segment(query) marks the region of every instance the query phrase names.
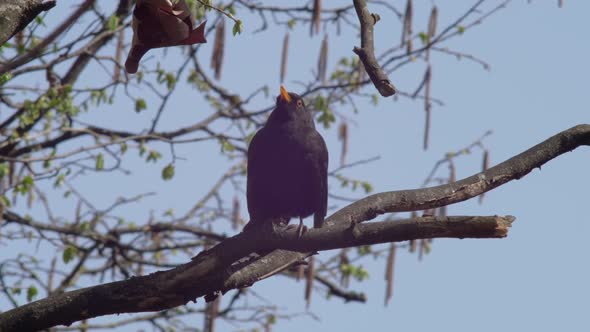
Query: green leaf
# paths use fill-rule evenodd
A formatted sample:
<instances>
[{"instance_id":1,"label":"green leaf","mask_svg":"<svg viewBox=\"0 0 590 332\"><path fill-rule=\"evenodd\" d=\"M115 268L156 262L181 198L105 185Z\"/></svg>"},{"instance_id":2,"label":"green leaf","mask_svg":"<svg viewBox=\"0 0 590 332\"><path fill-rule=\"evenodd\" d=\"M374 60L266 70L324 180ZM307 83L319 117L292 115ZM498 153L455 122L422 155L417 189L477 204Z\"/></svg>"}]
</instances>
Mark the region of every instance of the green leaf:
<instances>
[{"instance_id":1,"label":"green leaf","mask_svg":"<svg viewBox=\"0 0 590 332\"><path fill-rule=\"evenodd\" d=\"M172 90L175 86L176 82L176 78L174 74L172 73L167 73L165 76L166 83L168 90Z\"/></svg>"},{"instance_id":2,"label":"green leaf","mask_svg":"<svg viewBox=\"0 0 590 332\"><path fill-rule=\"evenodd\" d=\"M13 76L12 73L8 72L4 73L5 74L0 75L0 85L2 85L11 80Z\"/></svg>"},{"instance_id":3,"label":"green leaf","mask_svg":"<svg viewBox=\"0 0 590 332\"><path fill-rule=\"evenodd\" d=\"M245 140L246 144L249 145L253 138L256 133L257 132L252 132L246 136L244 140Z\"/></svg>"},{"instance_id":4,"label":"green leaf","mask_svg":"<svg viewBox=\"0 0 590 332\"><path fill-rule=\"evenodd\" d=\"M269 315L268 319L268 323L271 324L276 324L277 320L275 315Z\"/></svg>"},{"instance_id":5,"label":"green leaf","mask_svg":"<svg viewBox=\"0 0 590 332\"><path fill-rule=\"evenodd\" d=\"M55 182L54 183L54 188L58 188L62 185L65 180L65 175L63 174L59 174L56 178Z\"/></svg>"},{"instance_id":6,"label":"green leaf","mask_svg":"<svg viewBox=\"0 0 590 332\"><path fill-rule=\"evenodd\" d=\"M111 32L115 30L116 30L119 25L120 20L118 16L114 15L110 17L109 18L107 22L107 27Z\"/></svg>"},{"instance_id":7,"label":"green leaf","mask_svg":"<svg viewBox=\"0 0 590 332\"><path fill-rule=\"evenodd\" d=\"M43 17L39 15L35 17L35 22L40 25L45 26L46 26L44 22Z\"/></svg>"},{"instance_id":8,"label":"green leaf","mask_svg":"<svg viewBox=\"0 0 590 332\"><path fill-rule=\"evenodd\" d=\"M362 186L365 191L365 193L369 193L373 191L373 189L372 185L368 182L362 182Z\"/></svg>"},{"instance_id":9,"label":"green leaf","mask_svg":"<svg viewBox=\"0 0 590 332\"><path fill-rule=\"evenodd\" d=\"M142 142L140 142L139 150L137 151L139 151L139 155L140 157L144 155L147 150L147 148L146 148L144 143Z\"/></svg>"},{"instance_id":10,"label":"green leaf","mask_svg":"<svg viewBox=\"0 0 590 332\"><path fill-rule=\"evenodd\" d=\"M350 264L344 264L340 265L340 270L343 276L352 276L359 281L361 281L368 278L370 276L369 275L368 271L361 266L354 266Z\"/></svg>"},{"instance_id":11,"label":"green leaf","mask_svg":"<svg viewBox=\"0 0 590 332\"><path fill-rule=\"evenodd\" d=\"M162 157L161 153L157 152L159 151L151 150L148 154L147 158L146 156L146 161L149 162L155 162Z\"/></svg>"},{"instance_id":12,"label":"green leaf","mask_svg":"<svg viewBox=\"0 0 590 332\"><path fill-rule=\"evenodd\" d=\"M90 229L90 222L86 221L85 221L81 223L80 226L79 225L81 231L89 231Z\"/></svg>"},{"instance_id":13,"label":"green leaf","mask_svg":"<svg viewBox=\"0 0 590 332\"><path fill-rule=\"evenodd\" d=\"M368 271L361 266L358 266L354 271L352 275L353 275L353 277L359 281L361 281L368 278L369 276L369 275Z\"/></svg>"},{"instance_id":14,"label":"green leaf","mask_svg":"<svg viewBox=\"0 0 590 332\"><path fill-rule=\"evenodd\" d=\"M175 174L175 169L173 164L170 164L163 168L162 173L162 178L165 180L169 180L173 178Z\"/></svg>"},{"instance_id":15,"label":"green leaf","mask_svg":"<svg viewBox=\"0 0 590 332\"><path fill-rule=\"evenodd\" d=\"M121 142L123 143L120 143L120 150L121 154L123 154L127 151L128 147L128 146L125 142Z\"/></svg>"},{"instance_id":16,"label":"green leaf","mask_svg":"<svg viewBox=\"0 0 590 332\"><path fill-rule=\"evenodd\" d=\"M428 35L424 32L420 32L418 35L421 40L423 44L427 44L429 43L429 39L430 39Z\"/></svg>"},{"instance_id":17,"label":"green leaf","mask_svg":"<svg viewBox=\"0 0 590 332\"><path fill-rule=\"evenodd\" d=\"M9 171L9 167L8 163L0 163L0 178L1 180L4 176L8 175Z\"/></svg>"},{"instance_id":18,"label":"green leaf","mask_svg":"<svg viewBox=\"0 0 590 332\"><path fill-rule=\"evenodd\" d=\"M232 143L225 139L221 141L222 145L221 150L223 152L231 152L235 151L235 147Z\"/></svg>"},{"instance_id":19,"label":"green leaf","mask_svg":"<svg viewBox=\"0 0 590 332\"><path fill-rule=\"evenodd\" d=\"M430 253L432 248L431 247L430 243L428 241L424 240L423 244L424 252L427 256Z\"/></svg>"},{"instance_id":20,"label":"green leaf","mask_svg":"<svg viewBox=\"0 0 590 332\"><path fill-rule=\"evenodd\" d=\"M11 205L11 203L9 199L5 195L1 195L3 196L0 196L0 204L2 204L7 207L10 207Z\"/></svg>"},{"instance_id":21,"label":"green leaf","mask_svg":"<svg viewBox=\"0 0 590 332\"><path fill-rule=\"evenodd\" d=\"M68 263L72 260L74 259L78 252L76 248L72 246L67 246L64 250L63 254L62 255L63 262L67 264Z\"/></svg>"},{"instance_id":22,"label":"green leaf","mask_svg":"<svg viewBox=\"0 0 590 332\"><path fill-rule=\"evenodd\" d=\"M38 291L36 287L34 286L29 286L27 290L27 301L31 301L35 298L38 293Z\"/></svg>"},{"instance_id":23,"label":"green leaf","mask_svg":"<svg viewBox=\"0 0 590 332\"><path fill-rule=\"evenodd\" d=\"M379 95L375 94L372 94L371 99L372 104L375 106L377 106L379 101Z\"/></svg>"},{"instance_id":24,"label":"green leaf","mask_svg":"<svg viewBox=\"0 0 590 332\"><path fill-rule=\"evenodd\" d=\"M135 110L137 113L141 112L141 111L146 109L147 107L146 101L142 98L137 98L135 104Z\"/></svg>"},{"instance_id":25,"label":"green leaf","mask_svg":"<svg viewBox=\"0 0 590 332\"><path fill-rule=\"evenodd\" d=\"M225 9L228 13L232 15L236 15L236 11L233 5L234 4L227 6Z\"/></svg>"},{"instance_id":26,"label":"green leaf","mask_svg":"<svg viewBox=\"0 0 590 332\"><path fill-rule=\"evenodd\" d=\"M365 245L357 247L357 251L359 255L363 256L364 255L370 254L372 250L370 245Z\"/></svg>"},{"instance_id":27,"label":"green leaf","mask_svg":"<svg viewBox=\"0 0 590 332\"><path fill-rule=\"evenodd\" d=\"M232 31L234 36L238 35L236 34L241 34L241 33L243 30L243 24L241 20L237 20L234 24Z\"/></svg>"},{"instance_id":28,"label":"green leaf","mask_svg":"<svg viewBox=\"0 0 590 332\"><path fill-rule=\"evenodd\" d=\"M29 175L28 175L23 178L23 179L21 183L16 186L15 191L22 194L22 195L26 195L32 189L34 182L33 178Z\"/></svg>"},{"instance_id":29,"label":"green leaf","mask_svg":"<svg viewBox=\"0 0 590 332\"><path fill-rule=\"evenodd\" d=\"M336 121L335 115L334 114L331 110L326 108L320 115L317 119L318 122L322 124L326 129L330 128L330 125Z\"/></svg>"},{"instance_id":30,"label":"green leaf","mask_svg":"<svg viewBox=\"0 0 590 332\"><path fill-rule=\"evenodd\" d=\"M194 8L196 5L196 0L186 0L186 3L189 8L194 9Z\"/></svg>"},{"instance_id":31,"label":"green leaf","mask_svg":"<svg viewBox=\"0 0 590 332\"><path fill-rule=\"evenodd\" d=\"M459 33L459 34L463 34L465 31L465 27L460 25L456 27L458 28L457 29Z\"/></svg>"},{"instance_id":32,"label":"green leaf","mask_svg":"<svg viewBox=\"0 0 590 332\"><path fill-rule=\"evenodd\" d=\"M104 157L102 153L99 153L96 157L96 165L95 163L96 170L103 170L104 168Z\"/></svg>"},{"instance_id":33,"label":"green leaf","mask_svg":"<svg viewBox=\"0 0 590 332\"><path fill-rule=\"evenodd\" d=\"M293 29L293 28L296 24L297 20L296 22L296 19L290 19L287 23L289 29Z\"/></svg>"}]
</instances>

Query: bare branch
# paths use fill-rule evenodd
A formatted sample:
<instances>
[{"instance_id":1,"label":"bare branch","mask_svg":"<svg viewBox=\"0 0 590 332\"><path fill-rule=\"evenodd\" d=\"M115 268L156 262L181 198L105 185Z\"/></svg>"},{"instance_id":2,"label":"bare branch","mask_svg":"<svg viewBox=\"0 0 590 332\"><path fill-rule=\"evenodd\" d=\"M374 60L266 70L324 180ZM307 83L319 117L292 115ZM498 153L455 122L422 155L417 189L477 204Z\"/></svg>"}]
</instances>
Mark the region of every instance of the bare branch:
<instances>
[{"instance_id":1,"label":"bare branch","mask_svg":"<svg viewBox=\"0 0 590 332\"><path fill-rule=\"evenodd\" d=\"M328 223L345 218L356 221L369 220L378 215L386 213L424 210L454 204L475 197L480 194L491 190L507 182L521 178L530 172L556 157L580 146L590 146L590 125L585 124L573 127L554 136L520 154L485 171L453 183L423 189L394 191L375 194L352 204L335 213Z\"/></svg>"},{"instance_id":2,"label":"bare branch","mask_svg":"<svg viewBox=\"0 0 590 332\"><path fill-rule=\"evenodd\" d=\"M377 61L374 52L374 42L373 29L380 17L376 14L372 14L368 11L365 0L354 0L354 5L360 22L361 36L361 47L354 47L353 51L357 54L364 65L365 69L374 85L382 96L387 97L395 94L396 90L395 86L391 82Z\"/></svg>"},{"instance_id":3,"label":"bare branch","mask_svg":"<svg viewBox=\"0 0 590 332\"><path fill-rule=\"evenodd\" d=\"M306 251L313 251L368 244L407 240L417 238L453 237L460 238L505 237L514 217L484 217L418 218L399 221L389 221L364 224L351 228L341 227L347 224L346 219L329 227L310 230L299 239L295 228L275 234L264 232L253 232L241 233L220 243L213 248L202 252L191 262L170 270L87 288L52 296L0 314L0 329L4 332L38 330L62 324L68 325L79 320L115 313L157 311L178 306L215 291L246 287L257 281L273 275L309 254L275 250L250 264L245 265L238 260L256 251L266 251L276 248Z\"/></svg>"},{"instance_id":4,"label":"bare branch","mask_svg":"<svg viewBox=\"0 0 590 332\"><path fill-rule=\"evenodd\" d=\"M0 6L0 17L3 17L0 21L0 45L3 44L24 28L43 11L51 10L56 4L55 0L44 1L42 0L5 0Z\"/></svg>"},{"instance_id":5,"label":"bare branch","mask_svg":"<svg viewBox=\"0 0 590 332\"><path fill-rule=\"evenodd\" d=\"M359 224L380 214L391 212L430 209L466 200L515 179L519 179L548 161L579 146L590 145L590 125L579 125L558 134L522 153L486 171L456 182L431 188L382 193L373 195L345 207L328 218L323 228L310 230L299 239L295 230L288 230L277 234L266 232L255 232L241 233L220 243L213 248L202 252L189 263L171 270L56 295L0 314L0 328L4 331L40 329L103 315L126 312L156 311L184 304L188 301L213 292L245 287L281 271L316 251L370 244L440 237L475 238L492 238L505 237L515 217L430 217ZM238 261L254 252L268 252L261 257L252 261ZM5 213L4 218L11 217Z\"/></svg>"}]
</instances>

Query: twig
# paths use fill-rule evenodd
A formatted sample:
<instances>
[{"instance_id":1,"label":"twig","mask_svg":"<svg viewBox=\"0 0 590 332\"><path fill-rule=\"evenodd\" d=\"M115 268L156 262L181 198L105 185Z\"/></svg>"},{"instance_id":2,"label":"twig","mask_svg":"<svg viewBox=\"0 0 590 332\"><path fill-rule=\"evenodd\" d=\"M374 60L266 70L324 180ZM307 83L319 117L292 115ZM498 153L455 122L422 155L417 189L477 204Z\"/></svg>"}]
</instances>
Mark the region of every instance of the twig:
<instances>
[{"instance_id":1,"label":"twig","mask_svg":"<svg viewBox=\"0 0 590 332\"><path fill-rule=\"evenodd\" d=\"M394 95L396 91L396 89L376 60L374 52L374 42L373 29L380 17L376 14L372 14L368 11L365 0L353 0L355 9L359 18L361 33L361 47L354 47L353 51L358 55L365 68L365 69L374 85L382 96L386 97Z\"/></svg>"}]
</instances>

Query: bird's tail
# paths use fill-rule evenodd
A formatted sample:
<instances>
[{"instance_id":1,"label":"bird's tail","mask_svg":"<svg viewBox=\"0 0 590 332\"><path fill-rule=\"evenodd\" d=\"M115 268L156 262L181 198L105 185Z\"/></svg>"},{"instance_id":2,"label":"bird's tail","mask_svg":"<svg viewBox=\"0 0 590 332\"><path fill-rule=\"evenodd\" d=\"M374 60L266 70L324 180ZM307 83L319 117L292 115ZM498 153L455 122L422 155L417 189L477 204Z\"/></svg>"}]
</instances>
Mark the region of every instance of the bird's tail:
<instances>
[{"instance_id":1,"label":"bird's tail","mask_svg":"<svg viewBox=\"0 0 590 332\"><path fill-rule=\"evenodd\" d=\"M324 222L324 216L318 213L315 213L314 216L314 228L320 228L323 226Z\"/></svg>"}]
</instances>

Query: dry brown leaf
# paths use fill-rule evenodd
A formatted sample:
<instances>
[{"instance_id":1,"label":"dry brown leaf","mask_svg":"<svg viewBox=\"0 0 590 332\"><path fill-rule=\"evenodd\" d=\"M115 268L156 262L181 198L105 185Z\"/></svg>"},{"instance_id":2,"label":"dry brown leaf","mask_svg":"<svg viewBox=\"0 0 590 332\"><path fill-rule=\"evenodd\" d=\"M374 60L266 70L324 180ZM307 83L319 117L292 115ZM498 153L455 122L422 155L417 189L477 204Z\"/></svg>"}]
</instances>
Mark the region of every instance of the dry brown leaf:
<instances>
[{"instance_id":1,"label":"dry brown leaf","mask_svg":"<svg viewBox=\"0 0 590 332\"><path fill-rule=\"evenodd\" d=\"M339 260L340 258L339 266L342 267L347 265L350 264L350 261L347 254L347 250L346 248L341 250ZM341 276L340 285L345 288L349 287L350 278L350 274L346 274L342 272L341 271Z\"/></svg>"},{"instance_id":2,"label":"dry brown leaf","mask_svg":"<svg viewBox=\"0 0 590 332\"><path fill-rule=\"evenodd\" d=\"M232 227L235 231L236 230L240 227L241 223L240 212L240 202L238 196L234 196L233 200L232 209Z\"/></svg>"},{"instance_id":3,"label":"dry brown leaf","mask_svg":"<svg viewBox=\"0 0 590 332\"><path fill-rule=\"evenodd\" d=\"M321 21L321 15L322 5L321 0L314 0L310 30L310 35L312 36L319 33Z\"/></svg>"},{"instance_id":4,"label":"dry brown leaf","mask_svg":"<svg viewBox=\"0 0 590 332\"><path fill-rule=\"evenodd\" d=\"M308 260L308 265L307 269L306 282L305 295L306 305L309 309L309 307L311 300L311 296L314 278L315 277L314 264L314 256L310 256Z\"/></svg>"},{"instance_id":5,"label":"dry brown leaf","mask_svg":"<svg viewBox=\"0 0 590 332\"><path fill-rule=\"evenodd\" d=\"M342 167L345 163L348 150L348 142L349 138L348 133L348 127L347 122L343 121L340 125L338 129L338 138L342 143L340 159L340 164Z\"/></svg>"},{"instance_id":6,"label":"dry brown leaf","mask_svg":"<svg viewBox=\"0 0 590 332\"><path fill-rule=\"evenodd\" d=\"M123 51L124 43L124 29L120 29L118 33L117 38L117 42L115 56L115 61L113 79L115 82L119 81L121 70L120 65Z\"/></svg>"},{"instance_id":7,"label":"dry brown leaf","mask_svg":"<svg viewBox=\"0 0 590 332\"><path fill-rule=\"evenodd\" d=\"M434 37L436 33L436 29L438 16L438 10L436 6L433 6L431 12L429 19L428 32L428 36L430 37Z\"/></svg>"},{"instance_id":8,"label":"dry brown leaf","mask_svg":"<svg viewBox=\"0 0 590 332\"><path fill-rule=\"evenodd\" d=\"M286 75L287 65L288 54L289 40L289 33L286 33L285 37L284 38L282 52L281 63L280 78L280 82L283 83Z\"/></svg>"},{"instance_id":9,"label":"dry brown leaf","mask_svg":"<svg viewBox=\"0 0 590 332\"><path fill-rule=\"evenodd\" d=\"M425 102L424 106L426 115L424 136L423 149L427 150L429 142L429 134L431 122L431 101L430 97L431 77L431 66L429 63L427 69L425 76Z\"/></svg>"},{"instance_id":10,"label":"dry brown leaf","mask_svg":"<svg viewBox=\"0 0 590 332\"><path fill-rule=\"evenodd\" d=\"M395 245L391 242L387 259L385 275L386 284L385 299L385 305L386 307L393 294L393 281L394 271L395 255L396 249Z\"/></svg>"},{"instance_id":11,"label":"dry brown leaf","mask_svg":"<svg viewBox=\"0 0 590 332\"><path fill-rule=\"evenodd\" d=\"M327 33L322 41L319 57L318 60L318 80L323 83L325 82L326 76L327 67L328 45L328 36Z\"/></svg>"},{"instance_id":12,"label":"dry brown leaf","mask_svg":"<svg viewBox=\"0 0 590 332\"><path fill-rule=\"evenodd\" d=\"M412 17L413 13L412 4L412 0L407 0L404 17L401 46L403 47L407 42L407 54L411 53L412 49L412 43L411 39L412 31Z\"/></svg>"},{"instance_id":13,"label":"dry brown leaf","mask_svg":"<svg viewBox=\"0 0 590 332\"><path fill-rule=\"evenodd\" d=\"M221 72L223 61L224 54L225 36L225 21L222 17L216 27L215 36L212 55L211 60L211 68L214 69L215 79L219 80L221 76Z\"/></svg>"}]
</instances>

